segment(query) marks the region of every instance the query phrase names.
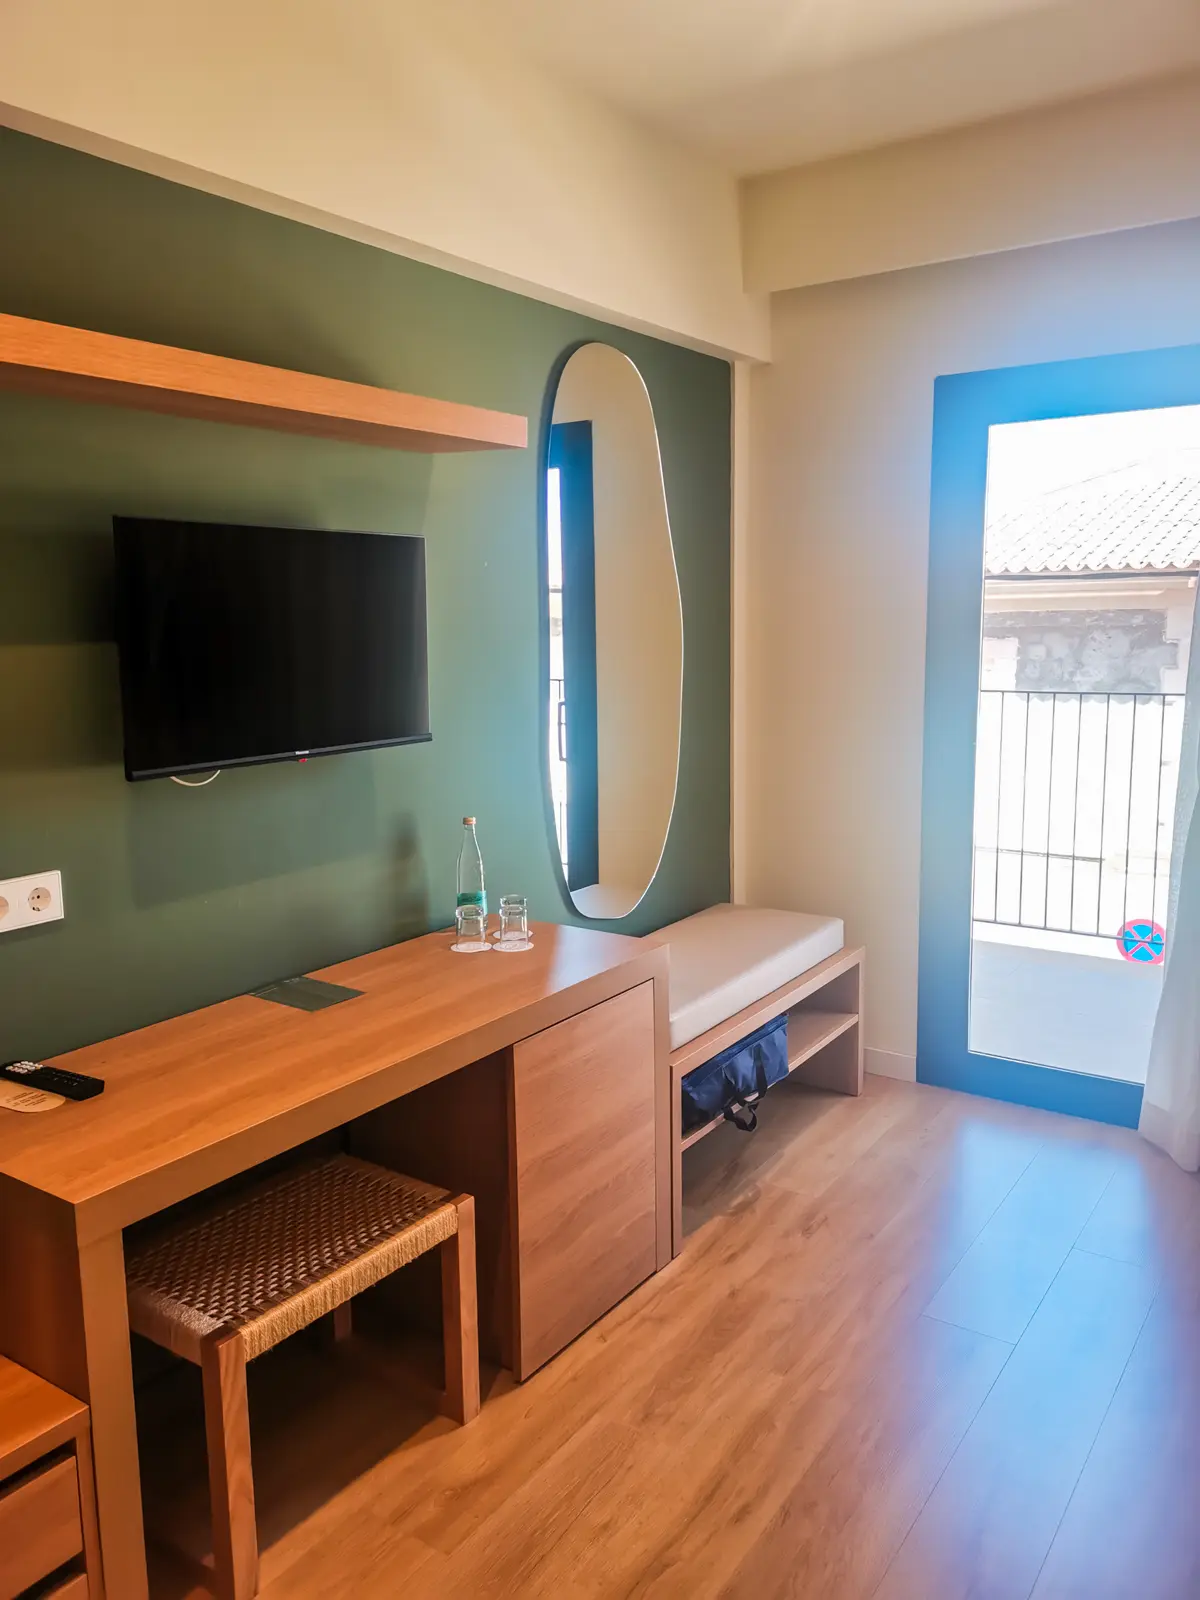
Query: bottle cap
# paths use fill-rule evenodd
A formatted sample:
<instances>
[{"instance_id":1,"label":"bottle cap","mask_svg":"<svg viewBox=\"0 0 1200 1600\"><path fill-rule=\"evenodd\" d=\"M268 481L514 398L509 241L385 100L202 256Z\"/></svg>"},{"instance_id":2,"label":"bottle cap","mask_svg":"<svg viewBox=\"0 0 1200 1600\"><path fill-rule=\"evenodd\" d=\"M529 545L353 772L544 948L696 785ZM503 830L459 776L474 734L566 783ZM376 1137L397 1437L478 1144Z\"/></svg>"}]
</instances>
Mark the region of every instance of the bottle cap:
<instances>
[{"instance_id":1,"label":"bottle cap","mask_svg":"<svg viewBox=\"0 0 1200 1600\"><path fill-rule=\"evenodd\" d=\"M474 826L476 822L476 818L473 816L464 816L463 820L463 824L467 826Z\"/></svg>"}]
</instances>

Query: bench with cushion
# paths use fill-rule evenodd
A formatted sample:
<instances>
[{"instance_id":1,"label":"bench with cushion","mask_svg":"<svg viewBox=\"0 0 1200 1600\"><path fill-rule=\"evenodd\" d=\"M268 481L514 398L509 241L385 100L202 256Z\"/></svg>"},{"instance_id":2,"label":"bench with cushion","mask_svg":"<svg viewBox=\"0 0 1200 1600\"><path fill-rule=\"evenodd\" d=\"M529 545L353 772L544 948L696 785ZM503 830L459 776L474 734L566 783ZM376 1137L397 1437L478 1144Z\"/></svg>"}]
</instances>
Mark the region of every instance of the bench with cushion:
<instances>
[{"instance_id":1,"label":"bench with cushion","mask_svg":"<svg viewBox=\"0 0 1200 1600\"><path fill-rule=\"evenodd\" d=\"M861 1014L863 949L845 950L842 920L788 911L719 905L658 930L647 938L670 949L670 1023L673 1135L673 1252L682 1249L682 1151L722 1123L719 1117L683 1138L680 1114L680 1086L684 1076L778 1015L788 1014L788 1072L808 1085L856 1096L862 1089Z\"/></svg>"}]
</instances>

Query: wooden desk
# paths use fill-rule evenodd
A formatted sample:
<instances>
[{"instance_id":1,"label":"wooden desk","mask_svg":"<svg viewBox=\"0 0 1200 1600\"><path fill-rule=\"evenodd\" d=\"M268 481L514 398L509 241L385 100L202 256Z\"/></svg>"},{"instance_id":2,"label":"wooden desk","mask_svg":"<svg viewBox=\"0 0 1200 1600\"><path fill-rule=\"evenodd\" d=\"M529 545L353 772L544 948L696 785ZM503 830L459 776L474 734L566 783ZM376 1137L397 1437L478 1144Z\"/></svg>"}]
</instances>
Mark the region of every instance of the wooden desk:
<instances>
[{"instance_id":1,"label":"wooden desk","mask_svg":"<svg viewBox=\"0 0 1200 1600\"><path fill-rule=\"evenodd\" d=\"M323 970L317 976L364 991L360 997L312 1014L245 996L59 1057L60 1063L107 1080L103 1096L38 1116L0 1115L0 1351L90 1405L104 1577L109 1600L142 1600L147 1591L121 1230L311 1139L349 1128L352 1145L377 1159L408 1155L415 1123L384 1108L467 1067L458 1096L443 1084L441 1109L457 1107L459 1129L428 1140L428 1159L505 1166L508 1215L493 1218L494 1232L508 1231L499 1272L510 1275L512 1366L522 1378L670 1257L670 1098L667 952L638 939L539 923L532 953L457 957L446 934L430 935ZM505 1127L475 1092L488 1072L504 1092ZM415 1175L441 1182L440 1172L414 1166Z\"/></svg>"}]
</instances>

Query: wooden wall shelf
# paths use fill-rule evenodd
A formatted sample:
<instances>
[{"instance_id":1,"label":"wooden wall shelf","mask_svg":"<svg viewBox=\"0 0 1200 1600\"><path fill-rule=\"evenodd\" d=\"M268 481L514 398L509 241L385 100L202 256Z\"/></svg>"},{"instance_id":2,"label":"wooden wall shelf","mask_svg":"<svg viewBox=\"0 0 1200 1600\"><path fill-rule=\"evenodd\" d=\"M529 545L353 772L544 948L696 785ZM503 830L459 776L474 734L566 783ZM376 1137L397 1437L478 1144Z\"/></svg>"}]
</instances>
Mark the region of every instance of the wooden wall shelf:
<instances>
[{"instance_id":1,"label":"wooden wall shelf","mask_svg":"<svg viewBox=\"0 0 1200 1600\"><path fill-rule=\"evenodd\" d=\"M58 396L409 451L432 453L527 447L529 426L525 417L0 313L0 388Z\"/></svg>"}]
</instances>

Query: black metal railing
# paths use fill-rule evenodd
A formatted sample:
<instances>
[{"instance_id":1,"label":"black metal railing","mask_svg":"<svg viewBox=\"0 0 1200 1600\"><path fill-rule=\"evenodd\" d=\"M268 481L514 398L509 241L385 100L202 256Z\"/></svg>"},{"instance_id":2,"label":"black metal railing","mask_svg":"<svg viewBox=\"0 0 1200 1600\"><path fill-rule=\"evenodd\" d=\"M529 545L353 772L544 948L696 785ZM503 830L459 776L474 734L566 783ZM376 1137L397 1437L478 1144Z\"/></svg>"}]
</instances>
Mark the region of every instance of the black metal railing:
<instances>
[{"instance_id":1,"label":"black metal railing","mask_svg":"<svg viewBox=\"0 0 1200 1600\"><path fill-rule=\"evenodd\" d=\"M1130 919L1148 918L1165 926L1184 707L1183 694L983 691L980 696L976 759L973 913L975 921L1110 938Z\"/></svg>"}]
</instances>

